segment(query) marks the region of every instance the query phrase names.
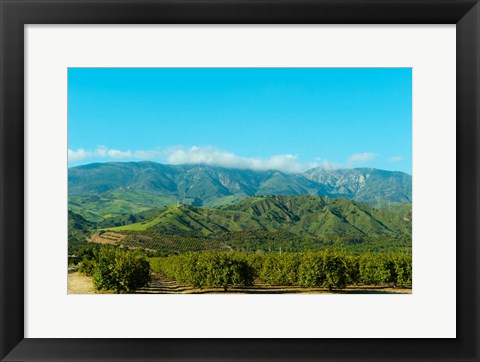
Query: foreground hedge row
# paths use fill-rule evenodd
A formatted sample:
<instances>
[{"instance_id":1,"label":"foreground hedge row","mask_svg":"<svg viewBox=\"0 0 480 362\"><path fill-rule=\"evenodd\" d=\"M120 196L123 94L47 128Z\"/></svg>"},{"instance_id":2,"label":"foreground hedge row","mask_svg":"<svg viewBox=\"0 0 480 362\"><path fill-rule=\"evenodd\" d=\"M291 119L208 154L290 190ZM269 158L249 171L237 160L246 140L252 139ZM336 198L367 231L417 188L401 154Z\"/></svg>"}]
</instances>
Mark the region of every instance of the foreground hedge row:
<instances>
[{"instance_id":1,"label":"foreground hedge row","mask_svg":"<svg viewBox=\"0 0 480 362\"><path fill-rule=\"evenodd\" d=\"M183 254L161 258L153 258L149 260L153 271L159 272L172 279L197 287L222 287L226 290L228 286L235 285L252 285L254 280L255 271L245 258L238 254L210 252L204 253L193 253Z\"/></svg>"},{"instance_id":2,"label":"foreground hedge row","mask_svg":"<svg viewBox=\"0 0 480 362\"><path fill-rule=\"evenodd\" d=\"M397 253L353 255L340 252L321 251L317 252L273 254L260 255L256 254L221 253L215 252L181 254L162 258L151 258L150 263L153 271L161 273L170 278L195 287L222 287L226 290L229 286L252 285L255 280L268 285L283 285L309 287L322 287L330 289L341 289L353 284L400 286L410 286L412 282L412 270L411 255Z\"/></svg>"},{"instance_id":3,"label":"foreground hedge row","mask_svg":"<svg viewBox=\"0 0 480 362\"><path fill-rule=\"evenodd\" d=\"M95 250L79 264L79 272L93 277L93 281L94 287L98 290L110 290L117 293L124 292L130 292L146 285L150 280L150 264L141 253L117 248L112 246L103 246Z\"/></svg>"}]
</instances>

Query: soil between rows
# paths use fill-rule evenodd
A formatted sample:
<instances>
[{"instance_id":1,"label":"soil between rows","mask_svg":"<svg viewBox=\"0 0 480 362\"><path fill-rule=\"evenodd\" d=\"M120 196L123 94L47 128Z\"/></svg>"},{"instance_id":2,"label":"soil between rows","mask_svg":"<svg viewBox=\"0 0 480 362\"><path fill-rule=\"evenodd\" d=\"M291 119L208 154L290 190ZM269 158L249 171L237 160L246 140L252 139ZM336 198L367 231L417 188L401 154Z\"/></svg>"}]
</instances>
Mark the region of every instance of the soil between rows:
<instances>
[{"instance_id":1,"label":"soil between rows","mask_svg":"<svg viewBox=\"0 0 480 362\"><path fill-rule=\"evenodd\" d=\"M306 288L295 286L273 286L256 283L252 286L245 287L241 286L235 287L231 287L225 292L223 288L198 288L190 287L169 279L157 273L153 273L151 282L147 286L136 291L136 294L411 294L413 289L407 288L396 288L376 286L350 286L342 290L330 292L326 289L317 287L313 288ZM78 272L68 273L68 294L111 294L111 292L99 292L94 289L91 277L86 276Z\"/></svg>"}]
</instances>

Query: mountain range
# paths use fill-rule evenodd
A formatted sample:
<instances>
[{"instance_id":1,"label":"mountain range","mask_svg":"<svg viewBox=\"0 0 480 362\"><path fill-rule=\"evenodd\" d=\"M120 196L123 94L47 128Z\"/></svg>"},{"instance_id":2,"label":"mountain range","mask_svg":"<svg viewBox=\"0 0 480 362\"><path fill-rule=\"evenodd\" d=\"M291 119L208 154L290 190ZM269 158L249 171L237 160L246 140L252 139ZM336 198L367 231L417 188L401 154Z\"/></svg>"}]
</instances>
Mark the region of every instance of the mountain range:
<instances>
[{"instance_id":1,"label":"mountain range","mask_svg":"<svg viewBox=\"0 0 480 362\"><path fill-rule=\"evenodd\" d=\"M412 177L406 173L369 168L337 169L313 168L303 173L291 174L275 170L261 171L234 169L202 165L168 165L151 162L109 162L107 163L96 163L69 168L68 173L69 201L69 209L90 221L100 221L110 217L127 214L134 214L150 209L179 204L207 208L233 204L251 196L280 195L286 196L301 195L313 195L331 198L345 198L366 203L377 208L393 203L412 203Z\"/></svg>"}]
</instances>

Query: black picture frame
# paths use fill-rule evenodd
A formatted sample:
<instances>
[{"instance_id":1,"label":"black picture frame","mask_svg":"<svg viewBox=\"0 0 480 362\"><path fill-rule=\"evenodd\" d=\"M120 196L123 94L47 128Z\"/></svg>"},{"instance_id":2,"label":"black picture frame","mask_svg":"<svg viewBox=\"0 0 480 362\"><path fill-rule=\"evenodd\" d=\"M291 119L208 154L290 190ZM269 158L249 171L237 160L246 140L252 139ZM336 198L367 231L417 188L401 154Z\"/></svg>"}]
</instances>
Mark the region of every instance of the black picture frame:
<instances>
[{"instance_id":1,"label":"black picture frame","mask_svg":"<svg viewBox=\"0 0 480 362\"><path fill-rule=\"evenodd\" d=\"M1 231L0 250L1 285L0 322L0 357L2 361L138 361L142 360L177 361L285 361L289 360L356 361L479 361L479 164L480 10L479 0L298 0L222 0L139 0L75 0L1 0L1 111L0 134L1 139L0 224ZM456 171L457 189L457 260L457 338L453 339L126 339L24 339L24 62L24 24L153 24L157 23L215 24L219 23L272 24L456 24L457 101L457 167Z\"/></svg>"}]
</instances>

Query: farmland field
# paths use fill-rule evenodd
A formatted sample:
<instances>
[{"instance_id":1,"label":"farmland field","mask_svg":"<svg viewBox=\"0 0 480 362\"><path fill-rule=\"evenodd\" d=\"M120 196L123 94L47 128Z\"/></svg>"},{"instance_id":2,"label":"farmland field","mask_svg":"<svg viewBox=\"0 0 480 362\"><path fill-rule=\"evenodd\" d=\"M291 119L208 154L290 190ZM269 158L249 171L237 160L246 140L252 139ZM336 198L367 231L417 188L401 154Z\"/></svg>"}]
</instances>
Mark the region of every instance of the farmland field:
<instances>
[{"instance_id":1,"label":"farmland field","mask_svg":"<svg viewBox=\"0 0 480 362\"><path fill-rule=\"evenodd\" d=\"M233 287L225 292L223 288L204 288L202 289L183 285L178 282L170 280L158 273L154 273L151 281L148 285L137 290L137 293L144 294L204 294L208 293L221 294L308 294L331 293L326 288L305 288L289 286L273 286L258 284L247 287ZM411 294L411 288L372 287L366 286L353 286L334 292L340 294ZM91 278L78 273L69 274L68 294L93 294L100 293L93 288Z\"/></svg>"}]
</instances>

